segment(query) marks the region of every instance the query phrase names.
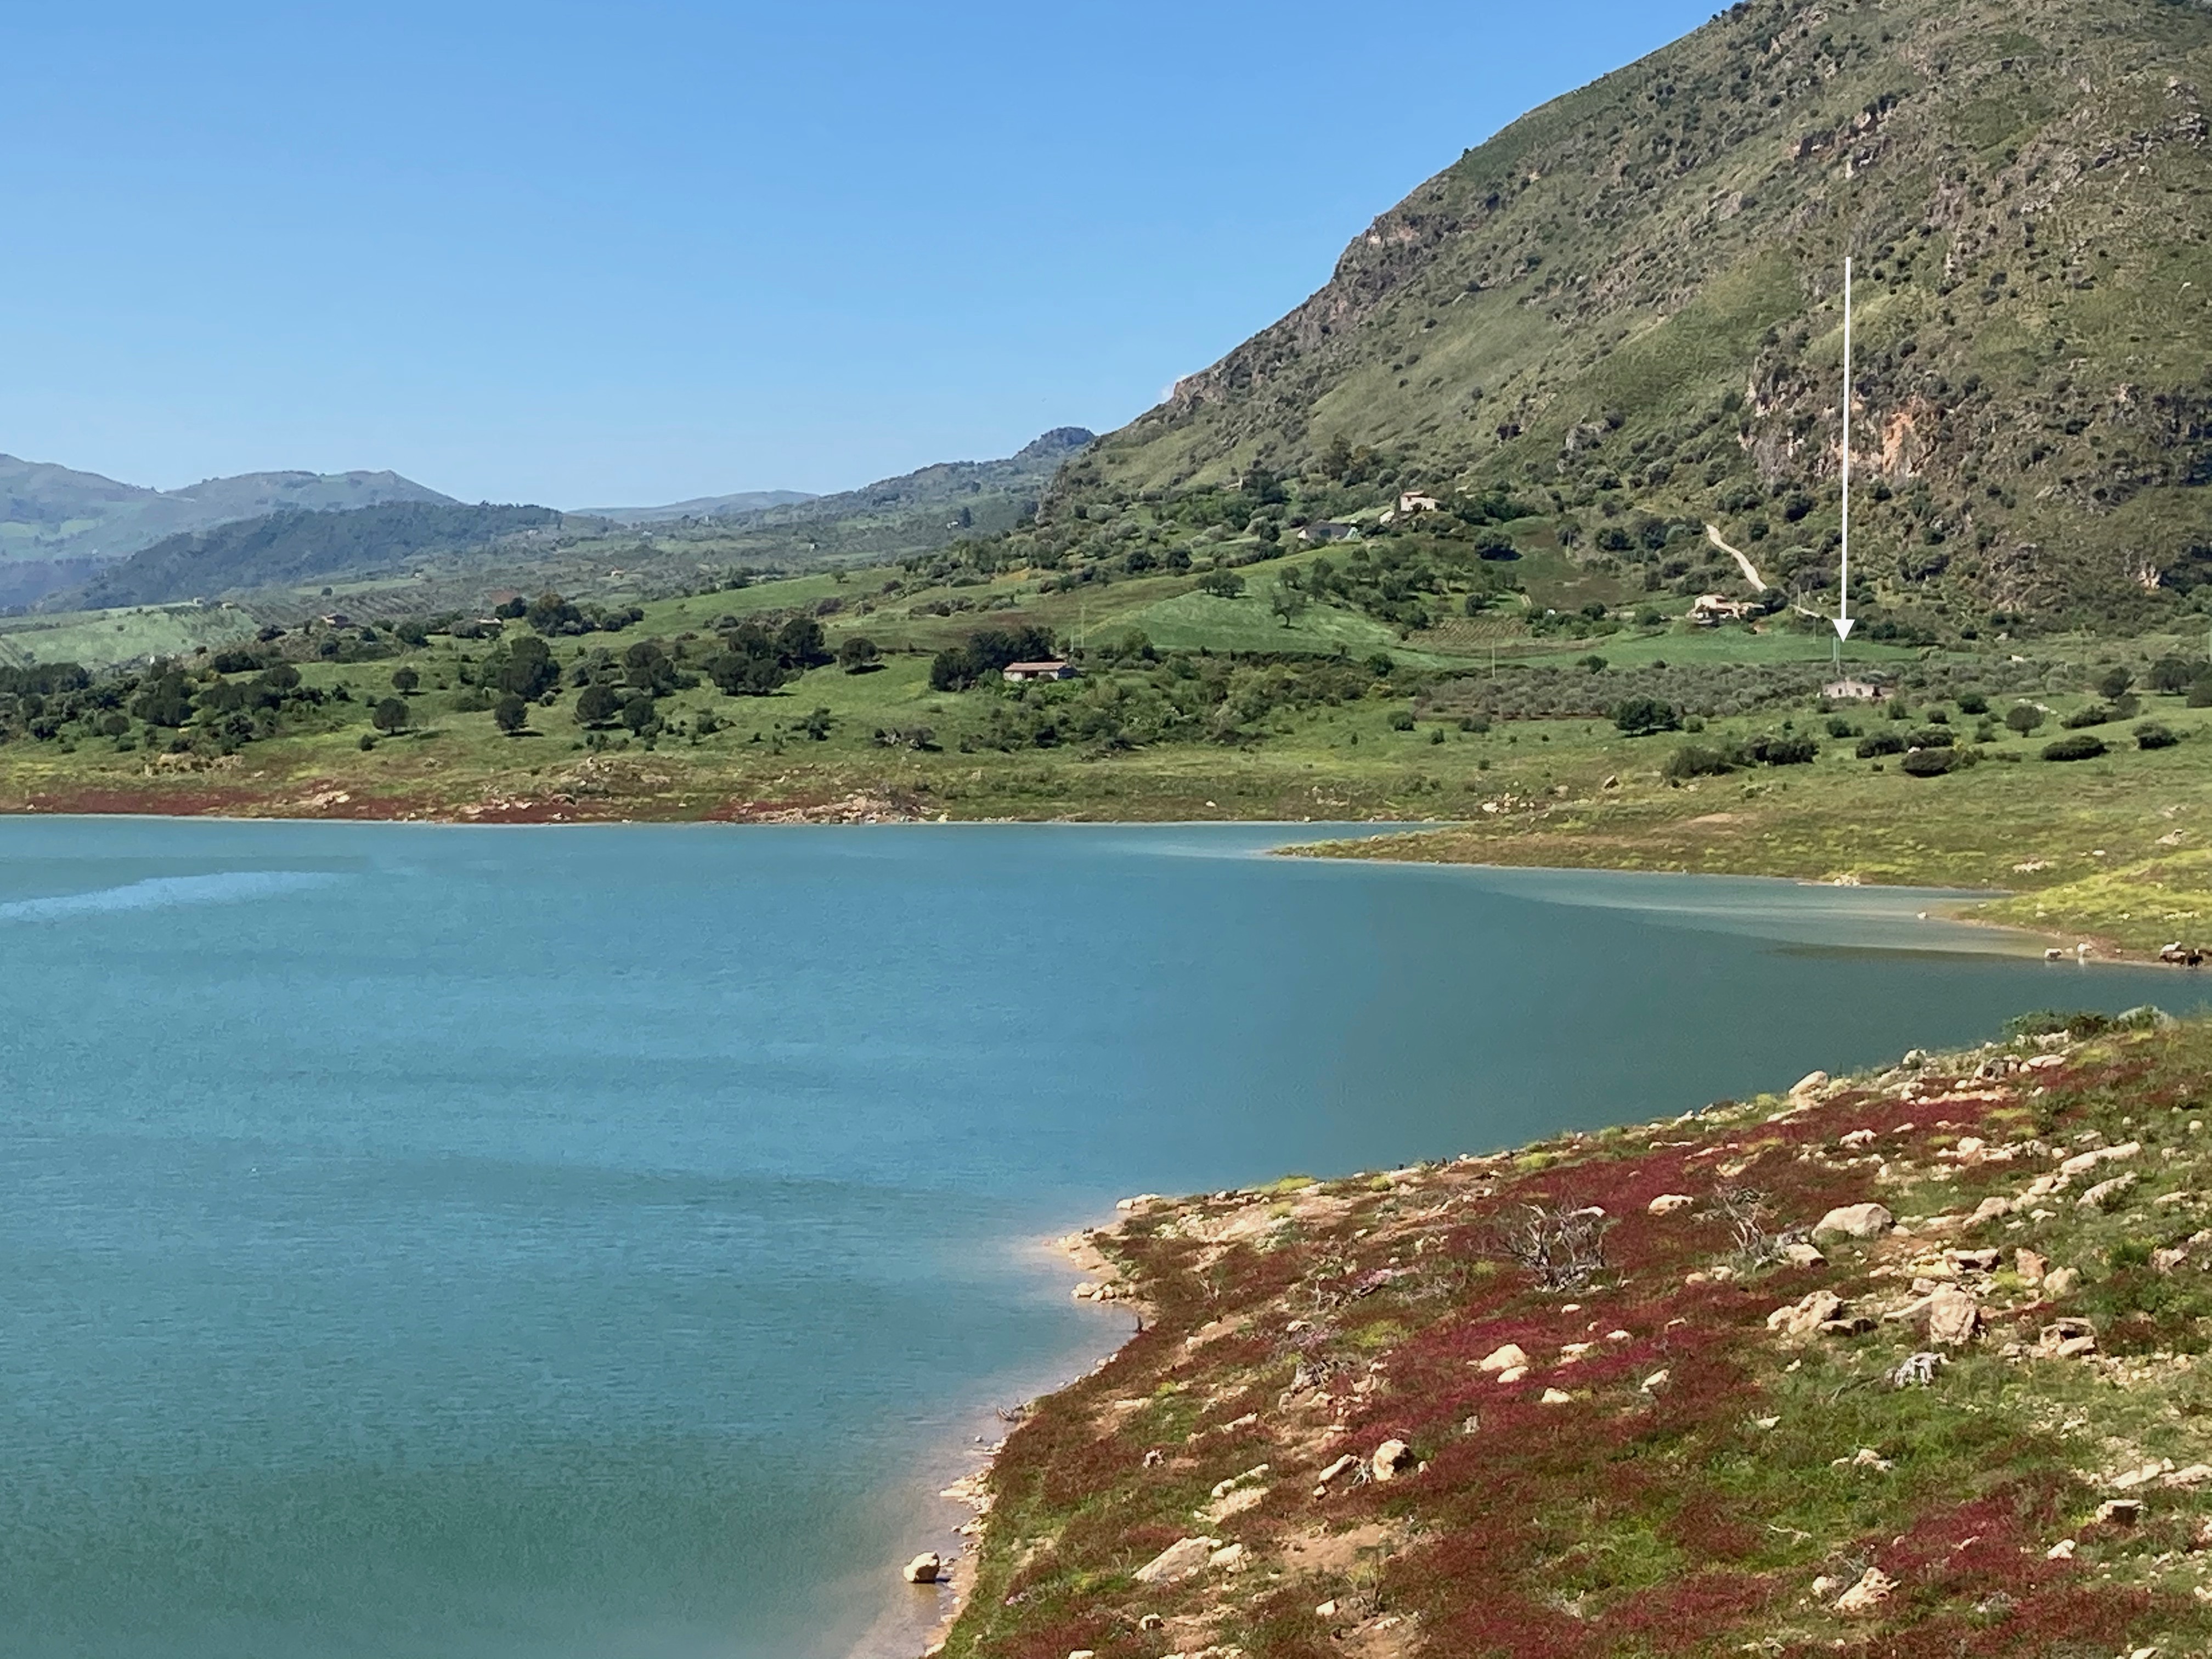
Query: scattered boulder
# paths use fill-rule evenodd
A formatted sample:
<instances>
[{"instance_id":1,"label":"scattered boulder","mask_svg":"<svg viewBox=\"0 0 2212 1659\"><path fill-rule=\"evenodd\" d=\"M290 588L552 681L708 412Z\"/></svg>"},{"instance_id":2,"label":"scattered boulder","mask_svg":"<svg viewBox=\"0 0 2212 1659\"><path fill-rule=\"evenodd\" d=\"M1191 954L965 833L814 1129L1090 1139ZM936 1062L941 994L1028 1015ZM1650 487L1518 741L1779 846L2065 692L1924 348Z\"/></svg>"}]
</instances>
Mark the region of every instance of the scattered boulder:
<instances>
[{"instance_id":1,"label":"scattered boulder","mask_svg":"<svg viewBox=\"0 0 2212 1659\"><path fill-rule=\"evenodd\" d=\"M1528 1356L1517 1344L1507 1343L1478 1362L1478 1369L1488 1372L1498 1372L1517 1369L1523 1370L1529 1364Z\"/></svg>"},{"instance_id":2,"label":"scattered boulder","mask_svg":"<svg viewBox=\"0 0 2212 1659\"><path fill-rule=\"evenodd\" d=\"M2022 1280L2029 1285L2039 1285L2044 1283L2050 1267L2048 1259L2036 1251L2023 1248L2016 1249L2014 1258L2015 1271Z\"/></svg>"},{"instance_id":3,"label":"scattered boulder","mask_svg":"<svg viewBox=\"0 0 2212 1659\"><path fill-rule=\"evenodd\" d=\"M1680 1194L1666 1194L1654 1198L1647 1206L1647 1212L1655 1216L1665 1216L1691 1207L1696 1201L1692 1196Z\"/></svg>"},{"instance_id":4,"label":"scattered boulder","mask_svg":"<svg viewBox=\"0 0 2212 1659\"><path fill-rule=\"evenodd\" d=\"M2138 1176L2131 1172L2100 1182L2083 1192L2076 1201L2077 1209L2100 1210L2109 1208L2137 1183Z\"/></svg>"},{"instance_id":5,"label":"scattered boulder","mask_svg":"<svg viewBox=\"0 0 2212 1659\"><path fill-rule=\"evenodd\" d=\"M1414 1458L1410 1448L1402 1439L1392 1438L1382 1443L1372 1455L1370 1464L1373 1478L1379 1481L1389 1481L1402 1473L1409 1473Z\"/></svg>"},{"instance_id":6,"label":"scattered boulder","mask_svg":"<svg viewBox=\"0 0 2212 1659\"><path fill-rule=\"evenodd\" d=\"M1890 1231L1894 1225L1894 1217L1884 1206L1872 1201L1834 1209L1826 1213L1812 1231L1815 1242L1824 1237L1873 1238Z\"/></svg>"},{"instance_id":7,"label":"scattered boulder","mask_svg":"<svg viewBox=\"0 0 2212 1659\"><path fill-rule=\"evenodd\" d=\"M1795 1304L1778 1308L1767 1316L1767 1328L1787 1338L1796 1339L1808 1336L1840 1315L1845 1305L1840 1296L1825 1289L1809 1292Z\"/></svg>"},{"instance_id":8,"label":"scattered boulder","mask_svg":"<svg viewBox=\"0 0 2212 1659\"><path fill-rule=\"evenodd\" d=\"M2069 1267L2049 1271L2042 1280L2041 1288L2046 1299L2054 1299L2065 1297L2077 1289L2081 1280L2079 1269Z\"/></svg>"},{"instance_id":9,"label":"scattered boulder","mask_svg":"<svg viewBox=\"0 0 2212 1659\"><path fill-rule=\"evenodd\" d=\"M1665 1387L1671 1380L1671 1371L1667 1369L1662 1369L1644 1378L1639 1386L1642 1392L1655 1393Z\"/></svg>"},{"instance_id":10,"label":"scattered boulder","mask_svg":"<svg viewBox=\"0 0 2212 1659\"><path fill-rule=\"evenodd\" d=\"M2095 1149L2066 1158L2058 1166L2058 1173L2069 1176L2087 1172L2102 1163L2124 1160L2139 1155L2142 1150L2141 1142L2131 1141L2119 1145Z\"/></svg>"},{"instance_id":11,"label":"scattered boulder","mask_svg":"<svg viewBox=\"0 0 2212 1659\"><path fill-rule=\"evenodd\" d=\"M1548 1406L1564 1405L1572 1403L1573 1396L1565 1391L1554 1388L1547 1388L1543 1393L1540 1403Z\"/></svg>"},{"instance_id":12,"label":"scattered boulder","mask_svg":"<svg viewBox=\"0 0 2212 1659\"><path fill-rule=\"evenodd\" d=\"M1927 1297L1926 1331L1930 1341L1948 1346L1963 1346L1972 1342L1978 1332L1983 1319L1979 1305L1970 1294L1954 1288L1944 1288Z\"/></svg>"},{"instance_id":13,"label":"scattered boulder","mask_svg":"<svg viewBox=\"0 0 2212 1659\"><path fill-rule=\"evenodd\" d=\"M1177 1540L1132 1575L1137 1583L1166 1584L1178 1583L1206 1567L1214 1552L1223 1547L1220 1540L1205 1536L1193 1536Z\"/></svg>"},{"instance_id":14,"label":"scattered boulder","mask_svg":"<svg viewBox=\"0 0 2212 1659\"><path fill-rule=\"evenodd\" d=\"M1789 1091L1789 1098L1794 1102L1802 1102L1815 1095L1830 1083L1829 1074L1821 1070L1815 1070L1800 1079Z\"/></svg>"},{"instance_id":15,"label":"scattered boulder","mask_svg":"<svg viewBox=\"0 0 2212 1659\"><path fill-rule=\"evenodd\" d=\"M1856 1583L1844 1592L1833 1606L1835 1611L1847 1617L1862 1617L1873 1615L1895 1590L1897 1583L1876 1567L1869 1567Z\"/></svg>"},{"instance_id":16,"label":"scattered boulder","mask_svg":"<svg viewBox=\"0 0 2212 1659\"><path fill-rule=\"evenodd\" d=\"M1208 1558L1208 1566L1232 1572L1242 1569L1247 1556L1245 1546L1241 1543L1232 1543L1212 1552Z\"/></svg>"},{"instance_id":17,"label":"scattered boulder","mask_svg":"<svg viewBox=\"0 0 2212 1659\"><path fill-rule=\"evenodd\" d=\"M2094 1327L2087 1321L2076 1318L2063 1318L2045 1326L2039 1334L2037 1352L2045 1357L2064 1358L2081 1357L2096 1352L2097 1342Z\"/></svg>"},{"instance_id":18,"label":"scattered boulder","mask_svg":"<svg viewBox=\"0 0 2212 1659\"><path fill-rule=\"evenodd\" d=\"M1791 1266L1802 1268L1824 1265L1826 1258L1816 1247L1801 1241L1794 1241L1782 1246L1781 1255L1783 1261Z\"/></svg>"},{"instance_id":19,"label":"scattered boulder","mask_svg":"<svg viewBox=\"0 0 2212 1659\"><path fill-rule=\"evenodd\" d=\"M2116 1498L2101 1503L2096 1513L2096 1520L2099 1523L2123 1527L2133 1526L2141 1518L2142 1505L2138 1498Z\"/></svg>"},{"instance_id":20,"label":"scattered boulder","mask_svg":"<svg viewBox=\"0 0 2212 1659\"><path fill-rule=\"evenodd\" d=\"M911 1584L933 1584L939 1582L943 1573L944 1563L941 1557L934 1552L927 1552L914 1558L902 1568L903 1581Z\"/></svg>"}]
</instances>

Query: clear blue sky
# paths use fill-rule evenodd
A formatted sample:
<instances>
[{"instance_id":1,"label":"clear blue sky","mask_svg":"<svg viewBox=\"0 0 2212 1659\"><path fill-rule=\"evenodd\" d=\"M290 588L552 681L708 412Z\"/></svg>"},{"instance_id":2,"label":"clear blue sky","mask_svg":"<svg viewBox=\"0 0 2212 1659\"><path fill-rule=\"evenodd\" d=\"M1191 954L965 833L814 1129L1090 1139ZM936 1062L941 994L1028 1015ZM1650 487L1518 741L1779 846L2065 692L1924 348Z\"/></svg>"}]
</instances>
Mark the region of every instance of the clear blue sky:
<instances>
[{"instance_id":1,"label":"clear blue sky","mask_svg":"<svg viewBox=\"0 0 2212 1659\"><path fill-rule=\"evenodd\" d=\"M1705 21L1713 0L1316 3L1316 0L747 4L386 0L352 7L0 0L0 450L166 487L240 470L390 466L459 497L612 506L753 488L837 489L933 460L1004 454L1048 425L1116 426L1311 292L1365 222L1524 109L1645 52Z\"/></svg>"}]
</instances>

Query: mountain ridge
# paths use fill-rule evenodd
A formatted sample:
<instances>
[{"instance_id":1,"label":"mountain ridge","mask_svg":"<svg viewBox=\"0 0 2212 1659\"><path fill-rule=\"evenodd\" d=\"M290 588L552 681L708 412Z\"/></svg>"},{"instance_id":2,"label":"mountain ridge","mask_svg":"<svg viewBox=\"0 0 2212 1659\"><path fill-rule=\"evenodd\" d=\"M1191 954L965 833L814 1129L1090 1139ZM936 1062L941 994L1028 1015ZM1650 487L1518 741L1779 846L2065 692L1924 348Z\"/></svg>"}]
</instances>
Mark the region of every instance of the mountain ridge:
<instances>
[{"instance_id":1,"label":"mountain ridge","mask_svg":"<svg viewBox=\"0 0 2212 1659\"><path fill-rule=\"evenodd\" d=\"M168 537L289 510L326 511L405 501L451 506L453 499L386 469L325 474L302 471L272 471L213 477L167 492L125 483L94 473L0 453L0 605L25 605L82 580L104 563L125 558Z\"/></svg>"},{"instance_id":2,"label":"mountain ridge","mask_svg":"<svg viewBox=\"0 0 2212 1659\"><path fill-rule=\"evenodd\" d=\"M1842 259L1860 260L1859 430L1866 574L1888 606L1950 631L2024 613L2143 619L2212 581L2212 148L2199 83L2212 70L2212 9L2199 0L1801 4L1738 3L1683 40L1525 115L1425 181L1352 239L1323 287L1069 466L1043 515L1235 483L1250 469L1339 483L1354 465L1435 489L1528 491L1588 556L1609 527L1628 536L1623 574L1639 576L1642 521L1723 527L1763 547L1796 597L1833 589Z\"/></svg>"}]
</instances>

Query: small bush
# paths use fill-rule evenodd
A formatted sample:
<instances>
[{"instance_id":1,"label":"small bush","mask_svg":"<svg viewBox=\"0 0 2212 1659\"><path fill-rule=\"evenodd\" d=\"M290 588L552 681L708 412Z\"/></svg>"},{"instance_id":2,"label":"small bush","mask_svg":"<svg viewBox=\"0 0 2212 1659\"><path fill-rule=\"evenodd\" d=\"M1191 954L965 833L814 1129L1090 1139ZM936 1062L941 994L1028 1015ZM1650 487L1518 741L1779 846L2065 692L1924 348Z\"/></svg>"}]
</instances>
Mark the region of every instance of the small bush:
<instances>
[{"instance_id":1,"label":"small bush","mask_svg":"<svg viewBox=\"0 0 2212 1659\"><path fill-rule=\"evenodd\" d=\"M2016 703L2007 713L2003 720L2008 727L2024 737L2040 728L2045 719L2045 712L2035 704L2023 701Z\"/></svg>"},{"instance_id":2,"label":"small bush","mask_svg":"<svg viewBox=\"0 0 2212 1659\"><path fill-rule=\"evenodd\" d=\"M2051 742L2042 750L2042 758L2046 761L2068 762L2095 758L2107 754L2107 747L2102 740L2094 736L2084 733Z\"/></svg>"},{"instance_id":3,"label":"small bush","mask_svg":"<svg viewBox=\"0 0 2212 1659\"><path fill-rule=\"evenodd\" d=\"M2212 707L2212 674L2194 681L2189 687L2185 706L2194 708Z\"/></svg>"},{"instance_id":4,"label":"small bush","mask_svg":"<svg viewBox=\"0 0 2212 1659\"><path fill-rule=\"evenodd\" d=\"M2179 744L2179 737L2171 728L2157 721L2145 721L2134 727L2134 734L2138 749L2147 750L2170 748Z\"/></svg>"},{"instance_id":5,"label":"small bush","mask_svg":"<svg viewBox=\"0 0 2212 1659\"><path fill-rule=\"evenodd\" d=\"M1924 750L1953 747L1957 741L1955 734L1946 726L1930 726L1911 732L1905 740L1908 748Z\"/></svg>"},{"instance_id":6,"label":"small bush","mask_svg":"<svg viewBox=\"0 0 2212 1659\"><path fill-rule=\"evenodd\" d=\"M1852 721L1840 715L1831 715L1826 722L1826 732L1832 738L1846 738L1856 737L1859 733L1857 728Z\"/></svg>"},{"instance_id":7,"label":"small bush","mask_svg":"<svg viewBox=\"0 0 2212 1659\"><path fill-rule=\"evenodd\" d=\"M1879 732L1868 735L1858 742L1855 751L1858 758L1864 759L1903 753L1906 746L1903 738L1893 732Z\"/></svg>"},{"instance_id":8,"label":"small bush","mask_svg":"<svg viewBox=\"0 0 2212 1659\"><path fill-rule=\"evenodd\" d=\"M1906 775L1916 777L1940 776L1961 769L1962 751L1948 747L1917 748L1907 753L1900 762L1899 769Z\"/></svg>"},{"instance_id":9,"label":"small bush","mask_svg":"<svg viewBox=\"0 0 2212 1659\"><path fill-rule=\"evenodd\" d=\"M1389 723L1391 729L1401 732L1410 732L1415 728L1415 718L1410 711L1398 709L1390 715Z\"/></svg>"},{"instance_id":10,"label":"small bush","mask_svg":"<svg viewBox=\"0 0 2212 1659\"><path fill-rule=\"evenodd\" d=\"M2062 726L2068 730L2081 730L2109 723L2115 716L2115 710L2101 703L2093 703L2061 720Z\"/></svg>"},{"instance_id":11,"label":"small bush","mask_svg":"<svg viewBox=\"0 0 2212 1659\"><path fill-rule=\"evenodd\" d=\"M1959 695L1956 701L1961 713L1972 716L1987 715L1990 707L1988 696L1978 691L1966 691Z\"/></svg>"}]
</instances>

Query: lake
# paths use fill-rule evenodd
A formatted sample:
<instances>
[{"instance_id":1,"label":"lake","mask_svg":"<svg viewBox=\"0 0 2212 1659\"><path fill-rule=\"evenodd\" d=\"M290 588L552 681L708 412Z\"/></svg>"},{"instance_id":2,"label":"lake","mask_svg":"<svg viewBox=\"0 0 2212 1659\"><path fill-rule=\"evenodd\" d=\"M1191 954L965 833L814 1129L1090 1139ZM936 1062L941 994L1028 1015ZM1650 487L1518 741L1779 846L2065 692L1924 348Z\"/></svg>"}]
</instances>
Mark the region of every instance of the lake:
<instances>
[{"instance_id":1,"label":"lake","mask_svg":"<svg viewBox=\"0 0 2212 1659\"><path fill-rule=\"evenodd\" d=\"M1928 896L1744 880L1355 865L1254 856L1300 831L1252 827L562 828L19 819L0 822L0 1655L106 1659L784 1659L915 1650L934 1602L893 1582L898 1561L952 1541L935 1492L993 1416L1109 1352L1128 1316L1070 1302L1071 1273L1039 1241L1110 1212L1115 1197L1376 1168L1665 1112L1993 1032L2023 1009L2197 1003L2181 975L2023 960L2002 937L1921 917Z\"/></svg>"}]
</instances>

